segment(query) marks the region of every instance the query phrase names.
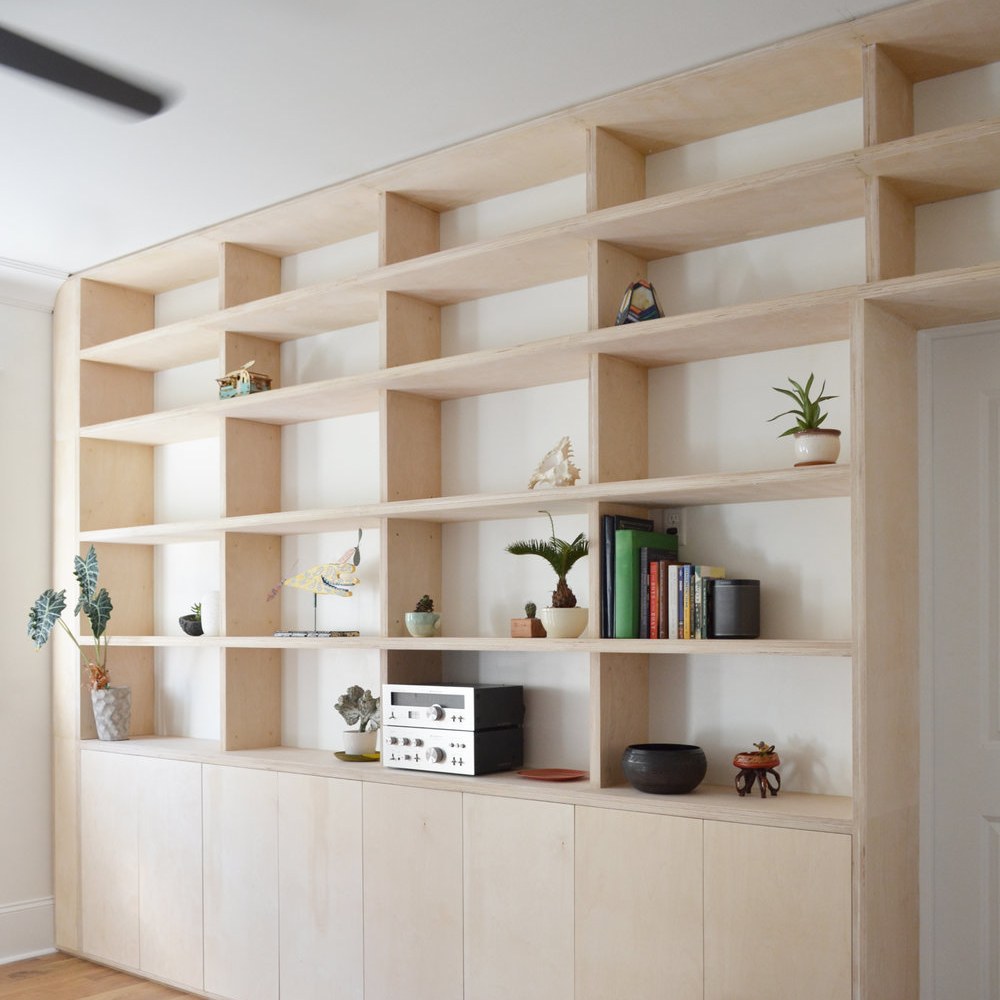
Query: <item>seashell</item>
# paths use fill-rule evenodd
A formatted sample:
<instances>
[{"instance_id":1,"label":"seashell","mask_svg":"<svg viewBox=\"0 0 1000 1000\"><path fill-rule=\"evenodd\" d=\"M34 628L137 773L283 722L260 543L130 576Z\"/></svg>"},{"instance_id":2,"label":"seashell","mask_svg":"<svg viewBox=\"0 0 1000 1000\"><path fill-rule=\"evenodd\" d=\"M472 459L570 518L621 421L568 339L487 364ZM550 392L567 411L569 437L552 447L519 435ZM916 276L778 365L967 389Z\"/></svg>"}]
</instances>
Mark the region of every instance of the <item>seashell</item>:
<instances>
[{"instance_id":1,"label":"seashell","mask_svg":"<svg viewBox=\"0 0 1000 1000\"><path fill-rule=\"evenodd\" d=\"M543 458L534 471L528 483L528 489L532 489L538 484L548 484L554 487L573 486L581 476L580 469L573 464L572 445L568 436L564 436Z\"/></svg>"}]
</instances>

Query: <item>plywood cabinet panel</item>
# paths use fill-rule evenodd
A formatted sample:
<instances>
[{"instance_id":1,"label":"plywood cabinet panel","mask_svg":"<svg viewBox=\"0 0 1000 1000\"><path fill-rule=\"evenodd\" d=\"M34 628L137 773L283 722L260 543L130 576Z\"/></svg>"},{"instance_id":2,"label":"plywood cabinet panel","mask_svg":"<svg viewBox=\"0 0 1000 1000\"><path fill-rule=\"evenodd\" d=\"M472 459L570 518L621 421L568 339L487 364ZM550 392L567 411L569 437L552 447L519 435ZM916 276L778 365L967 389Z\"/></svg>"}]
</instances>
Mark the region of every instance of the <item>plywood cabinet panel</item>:
<instances>
[{"instance_id":1,"label":"plywood cabinet panel","mask_svg":"<svg viewBox=\"0 0 1000 1000\"><path fill-rule=\"evenodd\" d=\"M81 871L82 947L88 955L133 969L140 966L139 933L139 871L137 786L139 761L133 757L83 751L81 755L81 852L86 861Z\"/></svg>"},{"instance_id":2,"label":"plywood cabinet panel","mask_svg":"<svg viewBox=\"0 0 1000 1000\"><path fill-rule=\"evenodd\" d=\"M278 882L277 775L272 772L208 765L203 768L204 852L204 921L205 991L242 1000L274 1000L278 995Z\"/></svg>"},{"instance_id":3,"label":"plywood cabinet panel","mask_svg":"<svg viewBox=\"0 0 1000 1000\"><path fill-rule=\"evenodd\" d=\"M404 996L411 1000L463 1000L462 803L461 793L365 783L363 795L364 823L364 867L365 995L368 1000Z\"/></svg>"},{"instance_id":4,"label":"plywood cabinet panel","mask_svg":"<svg viewBox=\"0 0 1000 1000\"><path fill-rule=\"evenodd\" d=\"M852 993L851 908L851 840L850 836L706 821L705 830L705 1000L753 1000L809 996L810 1000L850 1000Z\"/></svg>"},{"instance_id":5,"label":"plywood cabinet panel","mask_svg":"<svg viewBox=\"0 0 1000 1000\"><path fill-rule=\"evenodd\" d=\"M465 1000L503 1000L515 996L522 1000L573 1000L573 867L574 849L573 806L562 804L468 795L464 796Z\"/></svg>"},{"instance_id":6,"label":"plywood cabinet panel","mask_svg":"<svg viewBox=\"0 0 1000 1000\"><path fill-rule=\"evenodd\" d=\"M698 820L585 807L576 808L575 884L576 1000L606 1000L610 997L662 998L666 1000L701 1000L703 993L703 822Z\"/></svg>"},{"instance_id":7,"label":"plywood cabinet panel","mask_svg":"<svg viewBox=\"0 0 1000 1000\"><path fill-rule=\"evenodd\" d=\"M364 971L361 783L314 776L282 773L278 775L279 894L280 932L280 995L298 1000L362 1000L364 993Z\"/></svg>"},{"instance_id":8,"label":"plywood cabinet panel","mask_svg":"<svg viewBox=\"0 0 1000 1000\"><path fill-rule=\"evenodd\" d=\"M146 974L198 990L203 988L202 850L202 786L201 765L193 762L137 758L138 772L139 920L140 968Z\"/></svg>"}]
</instances>

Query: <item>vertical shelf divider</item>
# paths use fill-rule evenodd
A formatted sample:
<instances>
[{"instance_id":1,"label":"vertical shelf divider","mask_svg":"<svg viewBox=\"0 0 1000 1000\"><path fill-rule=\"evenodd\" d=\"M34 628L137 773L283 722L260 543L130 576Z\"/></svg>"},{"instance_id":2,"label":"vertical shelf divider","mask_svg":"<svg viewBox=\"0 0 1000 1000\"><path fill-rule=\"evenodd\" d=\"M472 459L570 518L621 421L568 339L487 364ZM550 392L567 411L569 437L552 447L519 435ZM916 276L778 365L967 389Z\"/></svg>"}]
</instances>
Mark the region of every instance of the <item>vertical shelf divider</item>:
<instances>
[{"instance_id":1,"label":"vertical shelf divider","mask_svg":"<svg viewBox=\"0 0 1000 1000\"><path fill-rule=\"evenodd\" d=\"M220 742L224 750L249 749L281 745L282 652L278 649L221 649ZM268 635L280 627L281 601L266 599L281 578L281 537L268 535L227 533L220 544L220 594L224 636ZM274 512L281 509L281 426L259 422L222 418L220 432L221 515L227 517ZM238 244L225 243L220 246L219 306L223 309L279 293L281 267L279 258ZM228 331L219 335L219 374L232 371L253 360L255 369L271 376L273 388L281 385L280 343L261 337Z\"/></svg>"},{"instance_id":2,"label":"vertical shelf divider","mask_svg":"<svg viewBox=\"0 0 1000 1000\"><path fill-rule=\"evenodd\" d=\"M855 639L853 699L854 725L854 793L855 967L861 996L917 996L918 921L919 729L917 549L916 334L910 326L871 303L857 302L852 329L852 426L854 437L852 520L853 612Z\"/></svg>"},{"instance_id":3,"label":"vertical shelf divider","mask_svg":"<svg viewBox=\"0 0 1000 1000\"><path fill-rule=\"evenodd\" d=\"M866 254L867 277L870 282L915 274L915 206L889 179L876 177L866 179ZM914 129L913 84L880 44L867 44L862 51L864 145L871 146L911 136Z\"/></svg>"}]
</instances>

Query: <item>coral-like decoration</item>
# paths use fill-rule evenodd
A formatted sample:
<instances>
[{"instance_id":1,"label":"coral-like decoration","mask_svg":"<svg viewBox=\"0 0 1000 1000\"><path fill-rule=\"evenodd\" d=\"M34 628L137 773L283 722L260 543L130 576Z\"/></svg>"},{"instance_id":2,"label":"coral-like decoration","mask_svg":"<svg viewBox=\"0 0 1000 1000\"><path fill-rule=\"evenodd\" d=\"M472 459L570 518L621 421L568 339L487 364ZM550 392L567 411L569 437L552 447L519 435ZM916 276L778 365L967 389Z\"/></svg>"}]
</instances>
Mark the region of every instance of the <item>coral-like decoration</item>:
<instances>
[{"instance_id":1,"label":"coral-like decoration","mask_svg":"<svg viewBox=\"0 0 1000 1000\"><path fill-rule=\"evenodd\" d=\"M570 486L574 485L581 475L580 470L573 462L572 445L568 436L564 436L543 458L529 480L528 489L533 489L536 485L547 484L555 487Z\"/></svg>"}]
</instances>

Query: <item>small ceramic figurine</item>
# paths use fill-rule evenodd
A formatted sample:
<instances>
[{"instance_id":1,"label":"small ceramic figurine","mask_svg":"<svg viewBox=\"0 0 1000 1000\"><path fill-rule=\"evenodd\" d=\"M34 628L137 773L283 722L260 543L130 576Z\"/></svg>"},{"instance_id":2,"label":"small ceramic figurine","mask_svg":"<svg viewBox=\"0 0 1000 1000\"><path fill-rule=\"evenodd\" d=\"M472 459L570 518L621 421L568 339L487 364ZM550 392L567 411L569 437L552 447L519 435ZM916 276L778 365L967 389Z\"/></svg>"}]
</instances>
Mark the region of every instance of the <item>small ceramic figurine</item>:
<instances>
[{"instance_id":1,"label":"small ceramic figurine","mask_svg":"<svg viewBox=\"0 0 1000 1000\"><path fill-rule=\"evenodd\" d=\"M568 436L564 436L543 458L529 480L528 489L533 489L536 485L545 484L557 487L574 485L581 475L580 470L573 462L572 445Z\"/></svg>"}]
</instances>

